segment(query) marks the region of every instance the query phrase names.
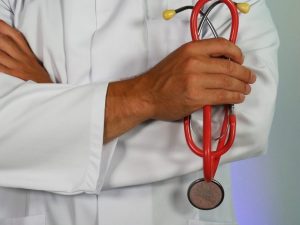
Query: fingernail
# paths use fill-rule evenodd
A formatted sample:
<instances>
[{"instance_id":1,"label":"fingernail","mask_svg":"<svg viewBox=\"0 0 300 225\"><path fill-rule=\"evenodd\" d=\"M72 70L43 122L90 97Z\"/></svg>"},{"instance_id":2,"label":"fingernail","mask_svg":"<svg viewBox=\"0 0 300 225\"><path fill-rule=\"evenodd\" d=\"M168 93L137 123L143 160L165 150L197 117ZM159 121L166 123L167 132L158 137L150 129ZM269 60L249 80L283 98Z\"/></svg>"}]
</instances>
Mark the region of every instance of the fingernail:
<instances>
[{"instance_id":1,"label":"fingernail","mask_svg":"<svg viewBox=\"0 0 300 225\"><path fill-rule=\"evenodd\" d=\"M255 83L256 79L256 75L252 72L251 73L251 77L250 82L251 84Z\"/></svg>"},{"instance_id":2,"label":"fingernail","mask_svg":"<svg viewBox=\"0 0 300 225\"><path fill-rule=\"evenodd\" d=\"M240 98L243 102L245 98L245 95L244 94L240 94Z\"/></svg>"},{"instance_id":3,"label":"fingernail","mask_svg":"<svg viewBox=\"0 0 300 225\"><path fill-rule=\"evenodd\" d=\"M246 94L249 94L251 91L251 86L250 85L246 85Z\"/></svg>"}]
</instances>

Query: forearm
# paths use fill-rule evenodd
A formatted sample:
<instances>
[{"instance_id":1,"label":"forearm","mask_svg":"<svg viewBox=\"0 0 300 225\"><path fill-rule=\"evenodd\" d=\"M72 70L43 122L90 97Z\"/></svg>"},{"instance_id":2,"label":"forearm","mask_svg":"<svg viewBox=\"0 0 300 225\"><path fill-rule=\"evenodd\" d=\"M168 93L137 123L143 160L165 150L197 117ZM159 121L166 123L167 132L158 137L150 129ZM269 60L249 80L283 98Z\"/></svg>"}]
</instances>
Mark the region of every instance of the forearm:
<instances>
[{"instance_id":1,"label":"forearm","mask_svg":"<svg viewBox=\"0 0 300 225\"><path fill-rule=\"evenodd\" d=\"M243 62L241 50L236 46L230 42L224 39L218 39L189 43L184 45L174 51L158 64L143 75L127 80L111 83L108 88L105 108L105 120L103 142L106 143L122 134L141 123L149 119L173 121L178 120L200 109L205 105L234 104L243 102L245 95L249 94L251 89L249 84L252 84L255 80L255 75L249 70L239 65ZM46 70L41 64L30 48L24 36L17 30L2 22L0 26L4 28L4 34L0 42L7 56L0 57L0 71L23 80L32 80L38 83L50 83L51 79ZM218 55L223 55L233 60L231 61L211 57ZM15 57L8 57L9 53ZM14 46L14 51L9 50ZM212 77L210 74L218 75Z\"/></svg>"},{"instance_id":2,"label":"forearm","mask_svg":"<svg viewBox=\"0 0 300 225\"><path fill-rule=\"evenodd\" d=\"M140 76L128 80L113 82L109 84L107 92L105 112L104 139L104 144L115 138L125 133L129 130L135 127L141 123L151 118L152 112L150 99L145 92L141 91L141 84L144 77Z\"/></svg>"}]
</instances>

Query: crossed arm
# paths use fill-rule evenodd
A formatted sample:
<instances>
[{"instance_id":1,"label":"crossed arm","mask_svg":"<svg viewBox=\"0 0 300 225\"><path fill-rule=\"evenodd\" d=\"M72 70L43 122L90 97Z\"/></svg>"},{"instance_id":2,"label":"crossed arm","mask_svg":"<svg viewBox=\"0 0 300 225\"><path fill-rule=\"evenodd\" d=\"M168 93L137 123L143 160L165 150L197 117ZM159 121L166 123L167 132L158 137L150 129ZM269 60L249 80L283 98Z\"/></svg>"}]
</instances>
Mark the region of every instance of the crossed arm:
<instances>
[{"instance_id":1,"label":"crossed arm","mask_svg":"<svg viewBox=\"0 0 300 225\"><path fill-rule=\"evenodd\" d=\"M246 95L250 94L251 90L250 84L254 83L256 79L255 74L242 65L244 59L241 50L236 46L224 39L219 39L215 40L211 40L189 43L181 47L172 53L152 69L137 77L124 81L114 82L109 85L106 100L104 135L104 141L105 143L133 128L139 124L149 119L166 120L177 120L198 110L205 105L231 104L235 104L243 102ZM25 38L20 32L1 21L0 24L1 29L0 38L0 71L23 80L32 80L38 83L50 83L52 82L46 70L31 50ZM217 57L224 56L231 58L232 61L225 60Z\"/></svg>"},{"instance_id":2,"label":"crossed arm","mask_svg":"<svg viewBox=\"0 0 300 225\"><path fill-rule=\"evenodd\" d=\"M257 1L253 6L253 10L251 14L241 18L241 24L248 24L240 27L239 46L244 50L245 60L239 48L222 39L188 43L177 49L154 67L137 77L123 81L110 83L107 90L107 81L85 85L63 84L51 84L46 71L34 56L23 37L17 41L4 30L9 29L4 22L0 22L0 51L4 57L0 61L3 70L0 70L1 89L0 98L0 123L2 128L0 132L0 186L41 190L65 194L88 193L96 193L101 189L104 179L110 179L108 187L117 187L151 182L191 172L201 168L198 162L185 151L177 150L175 152L168 149L148 151L141 148L139 152L126 151L128 157L120 162L113 175L106 178L106 170L110 163L110 154L114 154L115 141L103 145L103 135L105 143L134 127L141 122L150 118L160 120L175 120L200 108L205 104L238 103L246 100L245 104L237 104L236 111L239 123L237 134L238 143L223 159L223 163L256 155L265 151L273 114L278 79L277 58L278 40L276 30L264 1ZM133 165L137 157L142 154L145 163L151 168L137 177L136 170L142 168ZM13 14L1 7L0 17L12 25ZM250 68L260 77L252 88L252 93L248 96L250 85L255 79L250 70L240 65L244 62ZM14 54L12 45L18 46L18 50L23 49L21 54ZM224 55L231 58L231 62L217 58ZM176 163L170 159L175 155L180 156ZM166 170L159 169L160 162ZM28 39L36 34L28 33ZM201 119L195 123L201 127ZM36 82L23 82L31 79ZM177 123L160 123L175 125ZM20 34L14 29L15 35ZM128 141L133 141L135 137ZM253 28L250 32L249 27Z\"/></svg>"}]
</instances>

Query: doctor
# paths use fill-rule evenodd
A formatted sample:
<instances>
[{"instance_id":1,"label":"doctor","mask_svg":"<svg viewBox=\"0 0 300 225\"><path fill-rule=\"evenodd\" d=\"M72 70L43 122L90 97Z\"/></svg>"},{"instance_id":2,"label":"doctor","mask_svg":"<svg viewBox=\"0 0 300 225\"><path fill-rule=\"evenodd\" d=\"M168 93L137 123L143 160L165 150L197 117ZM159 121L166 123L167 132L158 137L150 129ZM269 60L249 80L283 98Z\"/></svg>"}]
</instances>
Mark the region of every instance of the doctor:
<instances>
[{"instance_id":1,"label":"doctor","mask_svg":"<svg viewBox=\"0 0 300 225\"><path fill-rule=\"evenodd\" d=\"M0 225L96 225L169 225L236 224L231 204L229 168L225 165L219 168L218 178L225 186L226 196L222 207L209 212L202 212L189 205L186 196L186 188L190 182L201 175L202 161L189 152L184 139L181 118L193 112L193 129L196 135L200 135L202 123L201 109L203 105L236 104L238 123L236 143L230 153L224 157L223 163L258 155L266 150L273 114L278 79L277 64L278 37L267 7L263 0L248 1L253 5L250 15L242 15L238 47L223 39L201 41L190 44L189 29L189 14L183 14L170 22L161 20L161 13L165 8L193 4L192 0L183 1L173 0L120 0L110 1L94 0L80 1L38 0L34 1L20 0L1 0L0 8L0 32L0 141ZM210 20L222 35L228 36L230 20L228 13L221 6ZM217 130L222 116L217 109L214 119L214 126ZM224 55L233 61L217 58ZM206 31L206 38L212 37L211 33Z\"/></svg>"}]
</instances>

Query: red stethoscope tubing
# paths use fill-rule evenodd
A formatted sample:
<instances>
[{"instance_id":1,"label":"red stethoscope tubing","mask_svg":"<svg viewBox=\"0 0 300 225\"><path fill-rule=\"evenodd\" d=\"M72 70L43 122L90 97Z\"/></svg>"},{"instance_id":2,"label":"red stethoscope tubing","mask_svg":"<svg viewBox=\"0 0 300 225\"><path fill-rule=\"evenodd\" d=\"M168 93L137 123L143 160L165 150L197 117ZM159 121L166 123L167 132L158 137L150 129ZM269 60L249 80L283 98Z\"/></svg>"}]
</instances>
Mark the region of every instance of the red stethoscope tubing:
<instances>
[{"instance_id":1,"label":"red stethoscope tubing","mask_svg":"<svg viewBox=\"0 0 300 225\"><path fill-rule=\"evenodd\" d=\"M203 163L204 179L209 182L213 180L221 157L224 154L230 149L234 142L236 133L236 116L230 112L229 106L225 106L224 111L225 115L221 130L221 134L216 151L212 151L212 132L211 128L212 114L212 106L206 105L203 109L203 150L201 149L194 143L191 132L191 116L184 117L184 129L185 133L186 141L190 149L197 155L203 158ZM192 39L194 41L200 40L198 29L198 18L200 11L209 0L199 0L196 4L192 12L190 23L190 27L191 31ZM235 4L230 0L221 0L221 2L226 4L230 11L232 19L232 23L230 37L230 42L236 43L238 30L239 26L239 18L237 9Z\"/></svg>"}]
</instances>

